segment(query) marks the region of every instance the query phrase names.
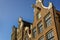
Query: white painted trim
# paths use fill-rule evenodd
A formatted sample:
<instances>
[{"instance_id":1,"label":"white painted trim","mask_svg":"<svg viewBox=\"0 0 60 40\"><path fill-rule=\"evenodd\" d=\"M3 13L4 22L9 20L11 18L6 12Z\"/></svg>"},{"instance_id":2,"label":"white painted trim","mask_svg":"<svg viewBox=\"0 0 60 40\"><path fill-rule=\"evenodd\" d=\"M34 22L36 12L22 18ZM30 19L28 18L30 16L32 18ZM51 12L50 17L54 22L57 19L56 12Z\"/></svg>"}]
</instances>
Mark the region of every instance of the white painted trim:
<instances>
[{"instance_id":1,"label":"white painted trim","mask_svg":"<svg viewBox=\"0 0 60 40\"><path fill-rule=\"evenodd\" d=\"M23 26L23 22L21 22L20 28L21 30Z\"/></svg>"},{"instance_id":2,"label":"white painted trim","mask_svg":"<svg viewBox=\"0 0 60 40\"><path fill-rule=\"evenodd\" d=\"M23 20L22 17L19 17L19 20L17 21L21 22Z\"/></svg>"},{"instance_id":3,"label":"white painted trim","mask_svg":"<svg viewBox=\"0 0 60 40\"><path fill-rule=\"evenodd\" d=\"M31 38L31 34L28 34L29 38Z\"/></svg>"},{"instance_id":4,"label":"white painted trim","mask_svg":"<svg viewBox=\"0 0 60 40\"><path fill-rule=\"evenodd\" d=\"M47 7L44 6L42 2L42 0L39 0L39 2L40 2L42 7L46 9L48 9L52 8L52 4L53 3L49 2L49 6Z\"/></svg>"},{"instance_id":5,"label":"white painted trim","mask_svg":"<svg viewBox=\"0 0 60 40\"><path fill-rule=\"evenodd\" d=\"M25 31L29 29L29 27L25 27Z\"/></svg>"},{"instance_id":6,"label":"white painted trim","mask_svg":"<svg viewBox=\"0 0 60 40\"><path fill-rule=\"evenodd\" d=\"M19 29L17 29L17 32L19 32Z\"/></svg>"},{"instance_id":7,"label":"white painted trim","mask_svg":"<svg viewBox=\"0 0 60 40\"><path fill-rule=\"evenodd\" d=\"M32 30L32 25L30 26L31 28Z\"/></svg>"},{"instance_id":8,"label":"white painted trim","mask_svg":"<svg viewBox=\"0 0 60 40\"><path fill-rule=\"evenodd\" d=\"M48 9L52 8L52 4L53 3L49 2L49 6L47 7L45 7L42 3L41 1L41 6L46 9Z\"/></svg>"},{"instance_id":9,"label":"white painted trim","mask_svg":"<svg viewBox=\"0 0 60 40\"><path fill-rule=\"evenodd\" d=\"M39 2L42 2L42 0L39 0Z\"/></svg>"}]
</instances>

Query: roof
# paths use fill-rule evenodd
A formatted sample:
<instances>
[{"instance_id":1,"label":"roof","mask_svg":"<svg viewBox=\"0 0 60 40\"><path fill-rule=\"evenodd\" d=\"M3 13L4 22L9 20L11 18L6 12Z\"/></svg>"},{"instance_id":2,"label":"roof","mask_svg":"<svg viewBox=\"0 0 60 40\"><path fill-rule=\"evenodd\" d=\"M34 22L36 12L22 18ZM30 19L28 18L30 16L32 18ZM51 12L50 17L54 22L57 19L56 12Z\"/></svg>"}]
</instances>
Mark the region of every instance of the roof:
<instances>
[{"instance_id":1,"label":"roof","mask_svg":"<svg viewBox=\"0 0 60 40\"><path fill-rule=\"evenodd\" d=\"M59 16L60 15L60 11L56 10L56 12Z\"/></svg>"},{"instance_id":2,"label":"roof","mask_svg":"<svg viewBox=\"0 0 60 40\"><path fill-rule=\"evenodd\" d=\"M24 27L27 27L25 26L30 27L31 24L33 24L27 21L23 20L22 20L24 24Z\"/></svg>"}]
</instances>

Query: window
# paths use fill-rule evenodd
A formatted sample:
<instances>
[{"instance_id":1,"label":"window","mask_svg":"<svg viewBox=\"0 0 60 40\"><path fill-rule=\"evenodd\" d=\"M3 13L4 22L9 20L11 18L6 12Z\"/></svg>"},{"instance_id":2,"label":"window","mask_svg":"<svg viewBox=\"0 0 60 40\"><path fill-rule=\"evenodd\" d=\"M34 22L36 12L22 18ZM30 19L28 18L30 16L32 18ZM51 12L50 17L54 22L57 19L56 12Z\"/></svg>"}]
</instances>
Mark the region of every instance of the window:
<instances>
[{"instance_id":1,"label":"window","mask_svg":"<svg viewBox=\"0 0 60 40\"><path fill-rule=\"evenodd\" d=\"M41 26L43 26L41 21L40 23L39 21L38 27L38 31L40 34L43 30L43 27Z\"/></svg>"},{"instance_id":2,"label":"window","mask_svg":"<svg viewBox=\"0 0 60 40\"><path fill-rule=\"evenodd\" d=\"M33 37L36 37L36 28L34 28L33 31Z\"/></svg>"},{"instance_id":3,"label":"window","mask_svg":"<svg viewBox=\"0 0 60 40\"><path fill-rule=\"evenodd\" d=\"M51 25L51 14L49 12L45 17L46 27L47 25L47 27Z\"/></svg>"},{"instance_id":4,"label":"window","mask_svg":"<svg viewBox=\"0 0 60 40\"><path fill-rule=\"evenodd\" d=\"M38 20L39 19L41 18L41 14L39 12L37 15Z\"/></svg>"},{"instance_id":5,"label":"window","mask_svg":"<svg viewBox=\"0 0 60 40\"><path fill-rule=\"evenodd\" d=\"M47 34L47 40L54 40L54 35L52 30L50 30Z\"/></svg>"},{"instance_id":6,"label":"window","mask_svg":"<svg viewBox=\"0 0 60 40\"><path fill-rule=\"evenodd\" d=\"M43 35L42 37L37 40L44 40L44 39Z\"/></svg>"}]
</instances>

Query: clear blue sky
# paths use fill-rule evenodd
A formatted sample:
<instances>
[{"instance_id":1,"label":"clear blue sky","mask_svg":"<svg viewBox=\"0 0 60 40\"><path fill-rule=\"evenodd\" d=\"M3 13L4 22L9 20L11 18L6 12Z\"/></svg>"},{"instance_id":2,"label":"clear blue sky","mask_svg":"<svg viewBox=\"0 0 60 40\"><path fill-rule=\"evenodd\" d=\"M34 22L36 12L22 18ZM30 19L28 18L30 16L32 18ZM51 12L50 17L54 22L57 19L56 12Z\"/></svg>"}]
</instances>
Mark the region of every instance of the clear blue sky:
<instances>
[{"instance_id":1,"label":"clear blue sky","mask_svg":"<svg viewBox=\"0 0 60 40\"><path fill-rule=\"evenodd\" d=\"M23 17L24 20L31 22L33 22L33 13L34 15L32 5L33 4L35 3L35 0L0 0L0 40L11 40L11 35L12 27L13 25L18 26L18 19L20 16ZM56 8L56 9L60 11L60 0L45 0L44 2L45 6L46 4L47 6L49 1L53 2L53 3Z\"/></svg>"}]
</instances>

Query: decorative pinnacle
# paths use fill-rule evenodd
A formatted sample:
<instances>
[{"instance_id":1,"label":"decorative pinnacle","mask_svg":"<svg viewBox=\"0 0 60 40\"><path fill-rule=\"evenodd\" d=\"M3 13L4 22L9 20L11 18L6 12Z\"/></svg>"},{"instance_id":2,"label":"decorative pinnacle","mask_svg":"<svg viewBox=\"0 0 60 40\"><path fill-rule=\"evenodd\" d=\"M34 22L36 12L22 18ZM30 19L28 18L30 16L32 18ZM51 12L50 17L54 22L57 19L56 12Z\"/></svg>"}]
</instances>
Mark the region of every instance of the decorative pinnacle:
<instances>
[{"instance_id":1,"label":"decorative pinnacle","mask_svg":"<svg viewBox=\"0 0 60 40\"><path fill-rule=\"evenodd\" d=\"M21 22L22 21L22 17L19 17L19 20L17 21Z\"/></svg>"}]
</instances>

